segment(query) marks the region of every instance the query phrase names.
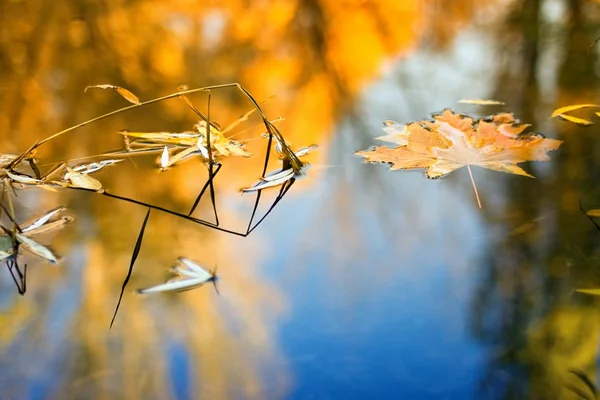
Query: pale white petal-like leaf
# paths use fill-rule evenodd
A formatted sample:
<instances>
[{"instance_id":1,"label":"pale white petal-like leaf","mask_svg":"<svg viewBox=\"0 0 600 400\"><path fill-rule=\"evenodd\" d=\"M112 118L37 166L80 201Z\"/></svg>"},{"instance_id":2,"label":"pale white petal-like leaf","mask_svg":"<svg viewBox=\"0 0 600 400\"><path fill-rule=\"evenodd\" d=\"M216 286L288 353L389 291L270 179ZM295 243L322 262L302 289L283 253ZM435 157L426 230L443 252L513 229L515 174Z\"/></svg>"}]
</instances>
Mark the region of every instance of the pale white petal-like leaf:
<instances>
[{"instance_id":1,"label":"pale white petal-like leaf","mask_svg":"<svg viewBox=\"0 0 600 400\"><path fill-rule=\"evenodd\" d=\"M185 149L176 153L171 157L169 159L167 163L167 167L170 167L175 165L199 153L195 147L189 147ZM161 159L161 166L163 162L164 161L162 156ZM162 167L163 170L167 168ZM164 156L164 152L163 150L163 154Z\"/></svg>"},{"instance_id":2,"label":"pale white petal-like leaf","mask_svg":"<svg viewBox=\"0 0 600 400\"><path fill-rule=\"evenodd\" d=\"M294 172L292 168L288 168L290 169L283 170L279 170L273 171L269 173L263 178L262 177L262 181L266 181L269 182L279 180L294 174Z\"/></svg>"},{"instance_id":3,"label":"pale white petal-like leaf","mask_svg":"<svg viewBox=\"0 0 600 400\"><path fill-rule=\"evenodd\" d=\"M15 233L16 237L22 247L33 254L45 259L53 264L57 264L58 258L49 248L43 245L21 233Z\"/></svg>"},{"instance_id":4,"label":"pale white petal-like leaf","mask_svg":"<svg viewBox=\"0 0 600 400\"><path fill-rule=\"evenodd\" d=\"M177 275L182 276L184 276L190 278L198 278L196 273L188 269L177 267L172 267L170 271Z\"/></svg>"},{"instance_id":5,"label":"pale white petal-like leaf","mask_svg":"<svg viewBox=\"0 0 600 400\"><path fill-rule=\"evenodd\" d=\"M276 174L261 180L255 184L251 187L247 188L243 188L240 190L244 193L254 192L257 191L272 187L275 187L285 183L294 177L295 173L292 169L288 169L280 172Z\"/></svg>"},{"instance_id":6,"label":"pale white petal-like leaf","mask_svg":"<svg viewBox=\"0 0 600 400\"><path fill-rule=\"evenodd\" d=\"M168 147L166 146L164 146L160 161L161 168L162 170L166 170L168 168L169 164L169 156Z\"/></svg>"},{"instance_id":7,"label":"pale white petal-like leaf","mask_svg":"<svg viewBox=\"0 0 600 400\"><path fill-rule=\"evenodd\" d=\"M184 257L180 257L179 260L180 265L174 267L170 270L180 276L180 278L170 280L165 283L147 288L138 290L139 293L168 292L175 292L189 290L199 287L206 283L211 282L216 283L217 277L214 272L206 268L196 261Z\"/></svg>"},{"instance_id":8,"label":"pale white petal-like leaf","mask_svg":"<svg viewBox=\"0 0 600 400\"><path fill-rule=\"evenodd\" d=\"M198 278L193 278L191 279L182 279L172 280L168 282L158 285L143 289L139 289L138 292L142 294L148 293L165 292L173 292L189 290L199 287L206 283L206 280Z\"/></svg>"},{"instance_id":9,"label":"pale white petal-like leaf","mask_svg":"<svg viewBox=\"0 0 600 400\"><path fill-rule=\"evenodd\" d=\"M311 152L312 151L318 148L318 146L313 144L314 145L312 145L302 148L295 152L295 153L297 157L301 157L305 156Z\"/></svg>"},{"instance_id":10,"label":"pale white petal-like leaf","mask_svg":"<svg viewBox=\"0 0 600 400\"><path fill-rule=\"evenodd\" d=\"M179 260L184 266L188 268L188 270L193 272L197 278L203 278L207 280L214 276L212 272L208 269L202 266L197 262L188 258L180 257ZM182 269L178 269L179 271Z\"/></svg>"},{"instance_id":11,"label":"pale white petal-like leaf","mask_svg":"<svg viewBox=\"0 0 600 400\"><path fill-rule=\"evenodd\" d=\"M29 230L23 233L29 237L51 231L61 228L68 224L73 222L75 219L71 216L64 216L54 221L48 222L41 226L35 229Z\"/></svg>"},{"instance_id":12,"label":"pale white petal-like leaf","mask_svg":"<svg viewBox=\"0 0 600 400\"><path fill-rule=\"evenodd\" d=\"M5 251L0 251L0 261L3 261L9 258L13 255L12 251L9 252Z\"/></svg>"},{"instance_id":13,"label":"pale white petal-like leaf","mask_svg":"<svg viewBox=\"0 0 600 400\"><path fill-rule=\"evenodd\" d=\"M65 209L63 205L48 212L40 217L29 223L24 224L27 225L20 230L24 233L40 227L50 220L54 216Z\"/></svg>"},{"instance_id":14,"label":"pale white petal-like leaf","mask_svg":"<svg viewBox=\"0 0 600 400\"><path fill-rule=\"evenodd\" d=\"M14 181L25 184L35 184L42 183L42 181L24 174L19 173L14 171L6 170L6 175Z\"/></svg>"},{"instance_id":15,"label":"pale white petal-like leaf","mask_svg":"<svg viewBox=\"0 0 600 400\"><path fill-rule=\"evenodd\" d=\"M87 174L95 172L105 167L113 165L122 161L122 159L110 159L108 160L104 160L90 163L86 164L82 164L72 167L71 170L77 172L84 174Z\"/></svg>"},{"instance_id":16,"label":"pale white petal-like leaf","mask_svg":"<svg viewBox=\"0 0 600 400\"><path fill-rule=\"evenodd\" d=\"M200 138L197 143L197 147L201 154L205 159L208 159L209 157L208 149L202 143Z\"/></svg>"}]
</instances>

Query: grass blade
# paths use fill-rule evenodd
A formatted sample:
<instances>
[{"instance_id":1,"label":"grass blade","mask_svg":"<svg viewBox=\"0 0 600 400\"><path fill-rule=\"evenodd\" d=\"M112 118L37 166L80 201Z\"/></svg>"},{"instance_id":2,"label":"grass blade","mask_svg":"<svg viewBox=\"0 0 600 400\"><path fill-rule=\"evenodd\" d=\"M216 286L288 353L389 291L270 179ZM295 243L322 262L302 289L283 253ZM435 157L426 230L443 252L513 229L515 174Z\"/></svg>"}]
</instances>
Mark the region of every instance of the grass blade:
<instances>
[{"instance_id":1,"label":"grass blade","mask_svg":"<svg viewBox=\"0 0 600 400\"><path fill-rule=\"evenodd\" d=\"M39 169L32 158L27 159L27 160L31 168L35 175L38 180L42 178L41 177Z\"/></svg>"},{"instance_id":2,"label":"grass blade","mask_svg":"<svg viewBox=\"0 0 600 400\"><path fill-rule=\"evenodd\" d=\"M137 200L109 193L105 191L101 193L102 195L135 204L139 205L160 211L183 219L204 226L223 232L244 237L248 234L240 232L220 227L212 223L167 209L166 208L154 205ZM70 189L86 191L91 192L91 191L86 189L70 188Z\"/></svg>"},{"instance_id":3,"label":"grass blade","mask_svg":"<svg viewBox=\"0 0 600 400\"><path fill-rule=\"evenodd\" d=\"M264 177L266 173L268 167L268 163L270 156L271 148L273 140L273 135L268 134L268 138L265 157L263 166L263 170L261 176ZM247 236L251 230L252 223L254 219L259 204L262 191L258 191L257 195L253 209L246 231Z\"/></svg>"},{"instance_id":4,"label":"grass blade","mask_svg":"<svg viewBox=\"0 0 600 400\"><path fill-rule=\"evenodd\" d=\"M580 209L592 223L595 227L596 229L600 231L600 225L597 224L593 217L594 216L589 215L587 211L584 209L580 198L579 203L579 205Z\"/></svg>"},{"instance_id":5,"label":"grass blade","mask_svg":"<svg viewBox=\"0 0 600 400\"><path fill-rule=\"evenodd\" d=\"M149 207L148 210L139 233L134 250L132 256L128 272L126 277L123 283L118 302L116 307L110 324L110 328L112 328L114 322L119 308L120 306L124 291L127 285L132 274L133 268L136 260L140 251L144 233L145 231L146 225L150 215L151 210Z\"/></svg>"},{"instance_id":6,"label":"grass blade","mask_svg":"<svg viewBox=\"0 0 600 400\"><path fill-rule=\"evenodd\" d=\"M284 197L287 192L295 182L295 178L293 178L282 185L282 189L281 187L280 192L270 207L260 220L251 228L248 229L247 234L248 235L262 223L264 219L268 216L279 202ZM259 194L260 196L260 191Z\"/></svg>"},{"instance_id":7,"label":"grass blade","mask_svg":"<svg viewBox=\"0 0 600 400\"><path fill-rule=\"evenodd\" d=\"M179 96L191 110L195 112L200 118L206 122L205 133L207 146L206 146L208 153L208 163L209 179L208 183L210 190L211 201L215 218L215 225L219 225L218 213L217 212L214 185L213 181L215 174L214 169L214 161L212 152L211 135L211 129L214 128L218 130L218 126L213 123L210 118L211 94L210 89L207 89L208 101L207 115L206 116L194 106L190 100L184 95ZM195 202L191 212L188 214L191 215L200 199L198 197L196 202Z\"/></svg>"},{"instance_id":8,"label":"grass blade","mask_svg":"<svg viewBox=\"0 0 600 400\"><path fill-rule=\"evenodd\" d=\"M585 385L589 391L593 394L592 398L595 399L597 396L597 391L596 387L592 381L590 379L583 371L575 369L569 369L568 372L574 375L580 379Z\"/></svg>"},{"instance_id":9,"label":"grass blade","mask_svg":"<svg viewBox=\"0 0 600 400\"><path fill-rule=\"evenodd\" d=\"M592 397L587 393L575 386L567 382L566 386L567 388L581 399L586 400L594 400L594 398Z\"/></svg>"},{"instance_id":10,"label":"grass blade","mask_svg":"<svg viewBox=\"0 0 600 400\"><path fill-rule=\"evenodd\" d=\"M212 177L207 180L199 194L195 200L191 209L189 213L188 212L188 216L191 216L197 207L202 197L206 190L214 179L221 168L222 164L218 163L217 168L214 172Z\"/></svg>"},{"instance_id":11,"label":"grass blade","mask_svg":"<svg viewBox=\"0 0 600 400\"><path fill-rule=\"evenodd\" d=\"M211 94L209 90L208 95L207 122L206 127L206 135L208 155L209 182L211 201L215 217L215 224L219 226L218 212L217 214L216 203L214 185L213 181L214 175L214 171L213 169L214 165L212 151L212 146L210 138L211 125L210 120L211 98Z\"/></svg>"}]
</instances>

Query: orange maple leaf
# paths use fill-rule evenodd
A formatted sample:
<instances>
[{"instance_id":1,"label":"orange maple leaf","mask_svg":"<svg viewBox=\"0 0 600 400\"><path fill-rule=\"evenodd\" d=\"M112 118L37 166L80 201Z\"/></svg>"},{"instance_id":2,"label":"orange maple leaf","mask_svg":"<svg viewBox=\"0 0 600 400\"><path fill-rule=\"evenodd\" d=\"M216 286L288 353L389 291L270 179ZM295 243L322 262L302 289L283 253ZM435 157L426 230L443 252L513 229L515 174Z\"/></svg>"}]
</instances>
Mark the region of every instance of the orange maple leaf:
<instances>
[{"instance_id":1,"label":"orange maple leaf","mask_svg":"<svg viewBox=\"0 0 600 400\"><path fill-rule=\"evenodd\" d=\"M481 205L470 167L477 166L501 172L534 177L515 164L527 161L549 161L548 151L558 149L562 141L544 138L541 134L523 134L528 124L518 124L512 114L502 113L483 119L475 119L446 109L440 114L434 115L432 121L422 121L411 123L405 126L397 125L397 131L390 132L390 122L386 123L386 133L385 140L404 145L393 148L381 146L368 150L355 152L370 162L380 162L392 164L390 170L425 169L425 175L432 179L442 177L459 168L467 165L480 208Z\"/></svg>"}]
</instances>

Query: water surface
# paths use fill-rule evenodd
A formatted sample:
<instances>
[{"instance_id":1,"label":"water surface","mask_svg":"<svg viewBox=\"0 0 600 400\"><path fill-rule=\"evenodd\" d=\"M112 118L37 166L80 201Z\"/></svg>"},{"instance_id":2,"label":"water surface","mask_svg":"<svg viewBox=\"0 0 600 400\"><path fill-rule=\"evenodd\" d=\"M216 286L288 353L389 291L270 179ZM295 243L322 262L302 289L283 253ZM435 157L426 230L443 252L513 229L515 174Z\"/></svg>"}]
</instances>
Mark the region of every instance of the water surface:
<instances>
[{"instance_id":1,"label":"water surface","mask_svg":"<svg viewBox=\"0 0 600 400\"><path fill-rule=\"evenodd\" d=\"M182 84L194 87L240 81L263 105L270 118L285 117L277 126L295 148L316 143L320 149L307 159L313 166L258 229L244 239L153 211L137 263L113 329L108 328L146 209L86 192L30 190L16 198L17 214L23 218L63 203L77 223L44 238L64 257L59 269L31 258L26 296L19 296L7 270L0 272L0 399L104 398L185 399L469 399L578 398L565 385L581 385L568 370L577 368L596 380L599 306L595 298L573 292L579 287L600 287L598 242L600 234L578 207L599 208L597 124L586 128L548 117L560 105L598 102L598 46L589 47L600 33L598 2L581 0L483 1L311 1L271 1L200 6L186 1L99 2L1 2L0 69L0 129L6 153L18 153L38 139L128 103L110 91L82 91L88 85L108 83L124 86L145 100L173 92ZM523 165L536 179L473 169L484 208L478 208L466 170L458 170L442 180L429 181L420 172L388 172L386 166L366 165L353 152L374 145L384 120L415 121L448 107L477 116L506 110L550 138L565 140L550 162ZM184 104L175 100L106 119L40 147L39 158L48 162L87 156L120 147L119 131L182 131L198 121ZM185 212L206 180L205 167L194 161L160 174L149 156L97 174L109 191ZM254 201L237 190L259 177L265 141L252 142L253 159L228 159L216 185L222 224L243 229ZM178 256L191 257L217 267L222 277L219 297L210 287L175 295L136 296L134 289L162 282ZM213 91L211 118L230 123L251 107L235 90ZM507 103L500 110L459 104L462 98L494 98ZM197 215L211 219L210 203L203 201ZM205 110L206 95L192 98Z\"/></svg>"}]
</instances>

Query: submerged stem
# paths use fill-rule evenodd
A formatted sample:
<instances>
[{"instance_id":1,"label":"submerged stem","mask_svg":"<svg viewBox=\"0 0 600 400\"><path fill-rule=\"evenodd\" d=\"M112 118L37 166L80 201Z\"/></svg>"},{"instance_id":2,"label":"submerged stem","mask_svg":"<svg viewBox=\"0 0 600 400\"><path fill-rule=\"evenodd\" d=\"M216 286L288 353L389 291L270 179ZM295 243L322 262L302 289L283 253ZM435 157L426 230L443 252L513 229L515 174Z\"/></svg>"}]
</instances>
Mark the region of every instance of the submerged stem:
<instances>
[{"instance_id":1,"label":"submerged stem","mask_svg":"<svg viewBox=\"0 0 600 400\"><path fill-rule=\"evenodd\" d=\"M482 206L478 192L476 186L473 176L472 171L469 164L467 167L472 185L474 190L479 208L482 208Z\"/></svg>"}]
</instances>

